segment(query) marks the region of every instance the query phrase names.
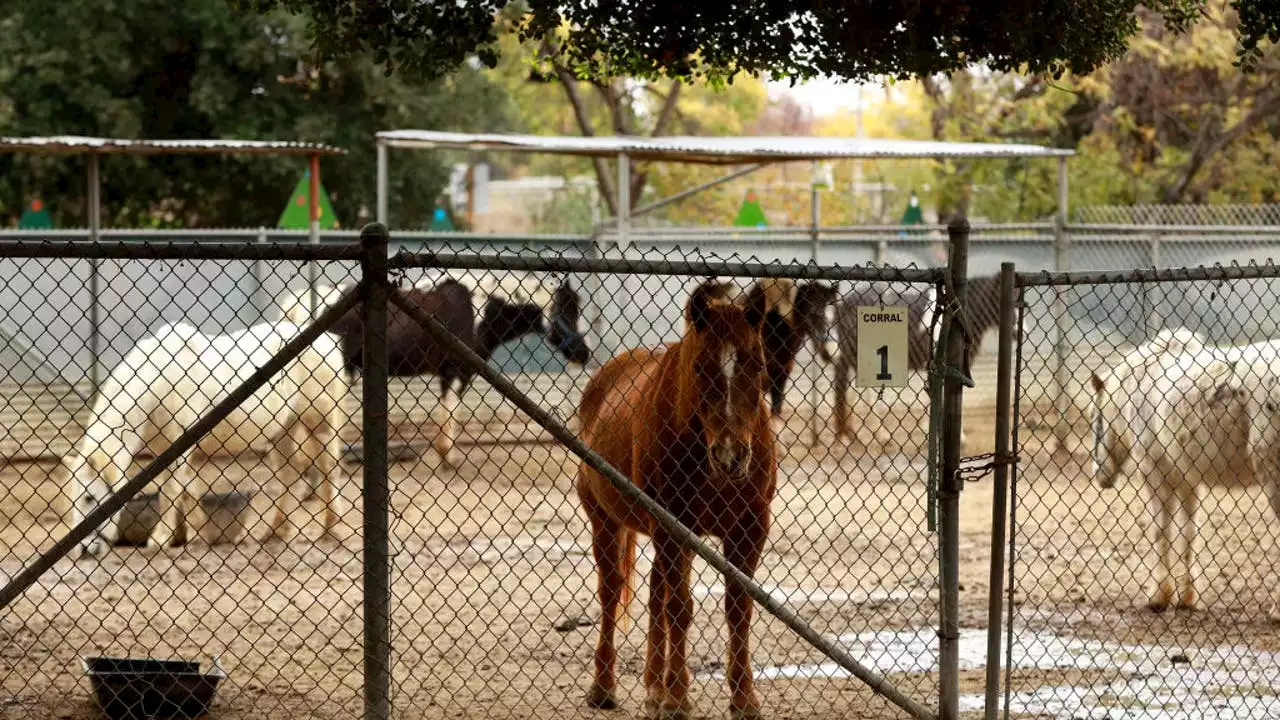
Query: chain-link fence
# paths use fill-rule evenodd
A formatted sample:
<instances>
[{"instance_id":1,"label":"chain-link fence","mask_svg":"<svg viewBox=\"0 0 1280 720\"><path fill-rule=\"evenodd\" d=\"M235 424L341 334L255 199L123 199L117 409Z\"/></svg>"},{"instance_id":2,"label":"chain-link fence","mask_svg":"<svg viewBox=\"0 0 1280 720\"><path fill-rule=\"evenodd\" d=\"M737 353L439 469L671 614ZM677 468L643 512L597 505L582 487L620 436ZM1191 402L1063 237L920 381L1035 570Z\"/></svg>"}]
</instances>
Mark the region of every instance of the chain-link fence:
<instances>
[{"instance_id":1,"label":"chain-link fence","mask_svg":"<svg viewBox=\"0 0 1280 720\"><path fill-rule=\"evenodd\" d=\"M1267 500L1277 497L1275 389L1278 379L1275 308L1280 294L1280 267L1261 266L1159 271L1018 275L1024 337L1017 350L1015 441L1020 457L1013 485L1008 557L1009 589L1005 656L1004 713L1012 717L1274 717L1280 710L1275 624L1274 505ZM1052 373L1053 352L1035 338L1055 338L1060 330L1064 373ZM1054 408L1061 384L1070 402Z\"/></svg>"},{"instance_id":2,"label":"chain-link fence","mask_svg":"<svg viewBox=\"0 0 1280 720\"><path fill-rule=\"evenodd\" d=\"M85 717L136 681L155 690L221 678L213 704L218 717L383 717L385 712L426 717L597 716L588 703L641 710L693 704L700 715L725 711L813 717L927 717L976 697L950 667L972 670L961 620L986 605L975 591L987 571L962 558L976 528L958 522L960 449L940 423L943 386L957 396L966 369L960 337L985 320L960 314L946 271L755 262L698 251L567 246L476 253L470 247L387 254L386 236L370 226L363 244L2 242L0 257L36 291L10 291L15 326L50 354L69 391L9 395L0 562L0 645L6 717ZM906 386L873 390L858 372L857 307L904 308ZM597 647L613 583L597 586L629 522L635 529L634 596L608 650ZM89 262L100 281L103 372L86 387L84 299ZM656 608L672 637L665 676L646 678ZM965 453L978 453L991 435L978 394ZM520 364L519 343L542 347L564 370ZM836 377L849 377L844 433L834 433ZM121 661L200 661L200 667L157 666L140 673L114 672ZM308 295L308 262L332 285ZM14 376L3 387L32 387L31 378ZM645 363L631 348L657 348ZM657 577L670 600L650 592Z\"/></svg>"}]
</instances>

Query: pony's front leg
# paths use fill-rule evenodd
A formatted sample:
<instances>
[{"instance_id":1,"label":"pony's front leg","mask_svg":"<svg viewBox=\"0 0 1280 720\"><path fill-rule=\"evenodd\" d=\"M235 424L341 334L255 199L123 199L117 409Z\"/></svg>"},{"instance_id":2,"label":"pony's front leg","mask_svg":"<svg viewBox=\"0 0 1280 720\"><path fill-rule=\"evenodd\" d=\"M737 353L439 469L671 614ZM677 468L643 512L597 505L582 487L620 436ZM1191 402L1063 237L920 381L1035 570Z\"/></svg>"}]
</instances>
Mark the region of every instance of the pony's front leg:
<instances>
[{"instance_id":1,"label":"pony's front leg","mask_svg":"<svg viewBox=\"0 0 1280 720\"><path fill-rule=\"evenodd\" d=\"M1280 476L1269 469L1263 476L1263 487L1275 519L1280 520ZM1268 613L1271 622L1280 623L1280 588L1273 592L1273 601ZM1275 557L1274 551L1271 557Z\"/></svg>"},{"instance_id":2,"label":"pony's front leg","mask_svg":"<svg viewBox=\"0 0 1280 720\"><path fill-rule=\"evenodd\" d=\"M655 555L650 574L650 592L648 601L649 619L646 648L646 660L643 675L643 683L646 689L645 712L649 718L659 718L668 696L668 690L665 683L668 658L669 622L667 597L669 593L670 573L669 567L674 562L671 557L663 553L659 544L659 537L666 534L659 528L652 537L655 550Z\"/></svg>"},{"instance_id":3,"label":"pony's front leg","mask_svg":"<svg viewBox=\"0 0 1280 720\"><path fill-rule=\"evenodd\" d=\"M186 520L190 507L195 504L191 499L190 483L194 482L195 476L194 470L191 466L189 455L184 455L175 461L175 466L165 473L165 479L160 486L158 520L148 539L146 549L160 549L185 542L187 533Z\"/></svg>"},{"instance_id":4,"label":"pony's front leg","mask_svg":"<svg viewBox=\"0 0 1280 720\"><path fill-rule=\"evenodd\" d=\"M624 550L623 535L625 531L616 522L609 518L592 498L582 495L582 500L592 528L592 549L597 568L597 592L601 607L599 635L594 658L594 678L586 697L587 706L602 709L613 709L617 707L615 666L616 662L615 630L625 587L628 580L621 569L624 564L621 554Z\"/></svg>"},{"instance_id":5,"label":"pony's front leg","mask_svg":"<svg viewBox=\"0 0 1280 720\"><path fill-rule=\"evenodd\" d=\"M1148 473L1149 506L1153 527L1156 533L1155 544L1158 557L1155 575L1155 588L1148 602L1148 608L1155 612L1163 612L1169 605L1175 593L1175 586L1172 570L1172 557L1171 539L1173 534L1174 494L1168 478L1157 470Z\"/></svg>"},{"instance_id":6,"label":"pony's front leg","mask_svg":"<svg viewBox=\"0 0 1280 720\"><path fill-rule=\"evenodd\" d=\"M761 700L754 688L754 679L750 661L750 626L753 610L753 602L746 590L735 583L727 582L724 603L729 636L726 674L731 696L730 720L758 720L761 716ZM734 533L724 539L725 558L749 576L753 576L763 550L767 530L757 521L743 519L739 521L748 526L733 525Z\"/></svg>"},{"instance_id":7,"label":"pony's front leg","mask_svg":"<svg viewBox=\"0 0 1280 720\"><path fill-rule=\"evenodd\" d=\"M655 549L657 557L664 557L663 569L665 589L666 646L665 677L659 684L664 689L665 698L657 705L658 720L688 720L691 716L692 705L689 694L692 679L687 657L687 638L693 612L693 604L690 589L691 553L663 530L655 533Z\"/></svg>"},{"instance_id":8,"label":"pony's front leg","mask_svg":"<svg viewBox=\"0 0 1280 720\"><path fill-rule=\"evenodd\" d=\"M834 432L837 439L849 437L847 396L849 381L849 363L842 355L834 365L832 390L834 406L833 410Z\"/></svg>"},{"instance_id":9,"label":"pony's front leg","mask_svg":"<svg viewBox=\"0 0 1280 720\"><path fill-rule=\"evenodd\" d=\"M461 467L463 457L455 448L458 426L456 415L461 394L454 388L452 378L442 378L439 398L433 412L437 434L433 445L445 465L452 468Z\"/></svg>"},{"instance_id":10,"label":"pony's front leg","mask_svg":"<svg viewBox=\"0 0 1280 720\"><path fill-rule=\"evenodd\" d=\"M1178 593L1177 608L1190 610L1196 607L1198 598L1195 589L1195 583L1198 570L1196 563L1197 543L1198 486L1184 480L1177 488L1178 502L1184 513L1179 526L1182 545L1182 573L1178 578Z\"/></svg>"},{"instance_id":11,"label":"pony's front leg","mask_svg":"<svg viewBox=\"0 0 1280 720\"><path fill-rule=\"evenodd\" d=\"M300 454L301 447L295 443L291 433L286 433L283 437L277 438L268 454L267 461L272 475L276 480L276 486L272 498L273 513L263 540L277 538L287 542L296 534L297 529L292 519L301 503L299 493L301 482L291 482L285 479L284 468L293 466L295 458ZM298 479L305 480L305 476Z\"/></svg>"},{"instance_id":12,"label":"pony's front leg","mask_svg":"<svg viewBox=\"0 0 1280 720\"><path fill-rule=\"evenodd\" d=\"M325 507L323 524L326 533L339 541L343 541L352 534L352 526L344 520L349 506L342 494L338 480L342 477L338 454L342 450L336 431L333 437L328 443L317 443L318 447L315 464L321 478L318 493Z\"/></svg>"}]
</instances>

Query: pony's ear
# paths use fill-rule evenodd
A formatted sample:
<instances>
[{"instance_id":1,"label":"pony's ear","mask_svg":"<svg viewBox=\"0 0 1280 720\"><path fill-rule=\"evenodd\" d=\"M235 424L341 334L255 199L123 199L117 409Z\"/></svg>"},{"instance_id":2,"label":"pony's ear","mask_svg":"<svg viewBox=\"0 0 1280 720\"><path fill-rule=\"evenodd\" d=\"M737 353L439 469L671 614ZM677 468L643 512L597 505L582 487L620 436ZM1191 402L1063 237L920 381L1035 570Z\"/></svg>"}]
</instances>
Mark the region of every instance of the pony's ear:
<instances>
[{"instance_id":1,"label":"pony's ear","mask_svg":"<svg viewBox=\"0 0 1280 720\"><path fill-rule=\"evenodd\" d=\"M761 293L748 302L745 309L745 314L748 324L754 328L760 326L765 316L769 310L768 301L764 293Z\"/></svg>"},{"instance_id":2,"label":"pony's ear","mask_svg":"<svg viewBox=\"0 0 1280 720\"><path fill-rule=\"evenodd\" d=\"M709 311L714 297L721 291L719 283L708 281L699 285L690 296L686 309L686 318L696 332L705 332L710 323Z\"/></svg>"}]
</instances>

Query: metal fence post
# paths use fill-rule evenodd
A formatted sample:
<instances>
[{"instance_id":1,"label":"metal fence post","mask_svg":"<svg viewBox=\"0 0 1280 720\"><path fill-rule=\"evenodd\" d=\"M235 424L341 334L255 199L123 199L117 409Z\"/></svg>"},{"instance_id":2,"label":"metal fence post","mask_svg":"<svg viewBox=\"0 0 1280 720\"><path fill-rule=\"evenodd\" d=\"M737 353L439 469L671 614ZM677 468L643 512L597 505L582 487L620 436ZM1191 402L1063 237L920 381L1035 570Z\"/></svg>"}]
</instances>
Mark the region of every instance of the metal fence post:
<instances>
[{"instance_id":1,"label":"metal fence post","mask_svg":"<svg viewBox=\"0 0 1280 720\"><path fill-rule=\"evenodd\" d=\"M254 259L251 263L251 271L256 284L254 301L259 318L265 318L267 311L271 305L271 295L267 290L267 269L265 263L262 259ZM260 245L265 245L267 241L266 227L259 226L256 242Z\"/></svg>"},{"instance_id":2,"label":"metal fence post","mask_svg":"<svg viewBox=\"0 0 1280 720\"><path fill-rule=\"evenodd\" d=\"M942 473L939 480L938 511L940 530L939 550L940 578L939 720L955 720L958 716L958 636L959 496L964 482L960 475L963 384L961 373L967 373L965 327L968 313L965 307L968 257L969 223L965 217L957 215L948 225L950 250L948 265L951 293L947 300L948 308L961 310L947 323L942 436Z\"/></svg>"},{"instance_id":3,"label":"metal fence post","mask_svg":"<svg viewBox=\"0 0 1280 720\"><path fill-rule=\"evenodd\" d=\"M1054 379L1055 391L1055 406L1059 417L1054 426L1055 441L1054 456L1060 459L1070 455L1069 438L1069 412L1071 400L1068 390L1069 374L1067 359L1069 352L1068 334L1070 325L1066 303L1062 295L1063 289L1054 288L1055 295L1052 307L1056 329ZM1070 271L1069 254L1069 238L1065 217L1060 213L1055 219L1054 238L1055 260L1055 271L1060 272Z\"/></svg>"},{"instance_id":4,"label":"metal fence post","mask_svg":"<svg viewBox=\"0 0 1280 720\"><path fill-rule=\"evenodd\" d=\"M1000 653L1002 644L1005 547L1007 515L1007 494L1011 441L1013 354L1015 316L1015 263L1006 262L1001 265L1000 282L999 334L995 420L995 461L993 483L991 551L989 582L988 621L988 637L985 698L985 720L993 720L997 717L1000 673Z\"/></svg>"},{"instance_id":5,"label":"metal fence post","mask_svg":"<svg viewBox=\"0 0 1280 720\"><path fill-rule=\"evenodd\" d=\"M364 325L362 383L363 486L364 632L364 720L387 720L390 716L390 590L389 521L390 494L387 455L388 429L388 359L387 350L388 256L389 234L385 225L376 222L366 225L361 232L363 255L361 262L362 277L367 283L361 312Z\"/></svg>"},{"instance_id":6,"label":"metal fence post","mask_svg":"<svg viewBox=\"0 0 1280 720\"><path fill-rule=\"evenodd\" d=\"M101 379L101 291L100 260L92 257L89 261L90 325L90 343L91 359L90 372L91 388L90 397L97 394ZM101 186L99 156L96 152L88 155L88 205L89 241L96 246L101 243L101 203L100 192Z\"/></svg>"},{"instance_id":7,"label":"metal fence post","mask_svg":"<svg viewBox=\"0 0 1280 720\"><path fill-rule=\"evenodd\" d=\"M1161 283L1153 283L1146 286L1146 292L1148 299L1148 304L1146 322L1147 339L1152 338L1160 329L1161 324L1160 319L1159 307L1163 300L1163 292ZM1149 252L1150 261L1152 269L1158 269L1162 262L1162 235L1157 232L1150 235Z\"/></svg>"}]
</instances>

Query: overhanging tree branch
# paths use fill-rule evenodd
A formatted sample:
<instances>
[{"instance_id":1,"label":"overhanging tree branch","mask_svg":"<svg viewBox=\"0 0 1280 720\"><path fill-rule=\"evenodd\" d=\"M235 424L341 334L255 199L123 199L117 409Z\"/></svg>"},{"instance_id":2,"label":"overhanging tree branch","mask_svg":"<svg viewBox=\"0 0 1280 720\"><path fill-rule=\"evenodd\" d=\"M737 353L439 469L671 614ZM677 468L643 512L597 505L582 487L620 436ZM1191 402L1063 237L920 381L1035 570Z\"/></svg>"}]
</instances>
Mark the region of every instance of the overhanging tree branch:
<instances>
[{"instance_id":1,"label":"overhanging tree branch","mask_svg":"<svg viewBox=\"0 0 1280 720\"><path fill-rule=\"evenodd\" d=\"M1252 108L1244 117L1215 137L1196 143L1187 161L1176 175L1176 179L1165 191L1161 200L1165 203L1177 203L1183 198L1194 180L1211 158L1225 149L1232 143L1254 129L1258 124L1280 112L1280 89L1273 89L1255 98Z\"/></svg>"}]
</instances>

